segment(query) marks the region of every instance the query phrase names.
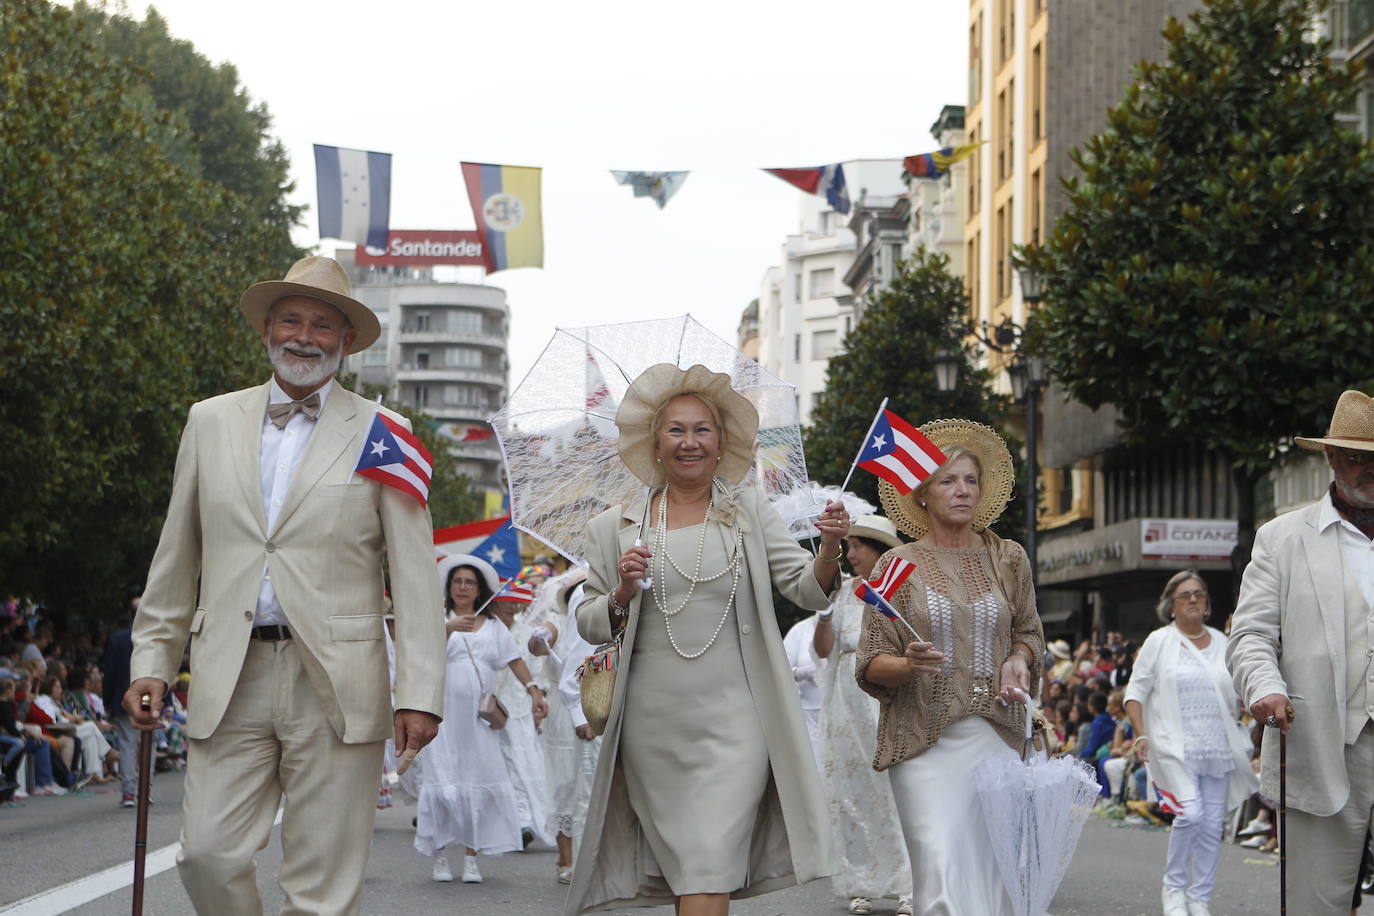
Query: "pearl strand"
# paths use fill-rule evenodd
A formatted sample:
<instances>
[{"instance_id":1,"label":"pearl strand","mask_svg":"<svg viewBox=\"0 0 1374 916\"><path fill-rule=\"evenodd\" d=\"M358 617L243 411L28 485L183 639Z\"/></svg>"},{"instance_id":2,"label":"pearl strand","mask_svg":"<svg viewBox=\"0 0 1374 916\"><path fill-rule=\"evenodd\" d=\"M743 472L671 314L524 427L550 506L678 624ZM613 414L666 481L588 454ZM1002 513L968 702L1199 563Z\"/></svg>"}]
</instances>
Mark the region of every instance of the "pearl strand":
<instances>
[{"instance_id":1,"label":"pearl strand","mask_svg":"<svg viewBox=\"0 0 1374 916\"><path fill-rule=\"evenodd\" d=\"M666 484L660 502L655 554L660 562L656 580L661 587L652 589L656 603L663 615L666 631L672 648L683 660L693 660L705 654L718 638L733 606L742 570L742 529L736 524L734 528L734 548L730 559L719 573L706 579L699 578L704 548L706 524L714 503L714 489L708 504L707 515L702 524L698 540L695 568L691 576L684 572L672 558L667 547L667 514L668 488ZM692 653L684 652L677 643L669 620L687 607L697 583L713 581L733 570L732 588L723 613L707 643L699 651ZM689 584L687 594L675 610L670 611L671 600L666 593L666 575L668 562ZM715 478L712 483L724 492L724 486Z\"/></svg>"}]
</instances>

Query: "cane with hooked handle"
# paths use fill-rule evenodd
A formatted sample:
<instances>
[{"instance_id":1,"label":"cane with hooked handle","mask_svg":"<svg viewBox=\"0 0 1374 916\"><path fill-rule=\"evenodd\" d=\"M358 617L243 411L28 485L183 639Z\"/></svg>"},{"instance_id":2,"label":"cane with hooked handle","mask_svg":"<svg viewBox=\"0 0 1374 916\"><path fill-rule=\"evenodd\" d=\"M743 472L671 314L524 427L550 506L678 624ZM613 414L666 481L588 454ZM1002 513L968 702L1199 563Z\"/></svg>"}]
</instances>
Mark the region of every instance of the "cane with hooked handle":
<instances>
[{"instance_id":1,"label":"cane with hooked handle","mask_svg":"<svg viewBox=\"0 0 1374 916\"><path fill-rule=\"evenodd\" d=\"M1287 859L1286 812L1286 728L1280 730L1279 745L1279 772L1278 837L1280 876L1280 915L1286 916L1287 911L1286 900L1286 863ZM1290 703L1285 710L1288 726L1291 726L1295 718L1295 710ZM1277 717L1271 716L1265 724L1269 727L1278 727Z\"/></svg>"},{"instance_id":2,"label":"cane with hooked handle","mask_svg":"<svg viewBox=\"0 0 1374 916\"><path fill-rule=\"evenodd\" d=\"M148 813L150 798L150 776L152 752L152 732L144 729L140 734L138 754L139 777L138 786L135 849L133 862L132 909L133 916L141 916L143 907ZM146 713L151 713L151 696L145 693L140 698L140 709Z\"/></svg>"}]
</instances>

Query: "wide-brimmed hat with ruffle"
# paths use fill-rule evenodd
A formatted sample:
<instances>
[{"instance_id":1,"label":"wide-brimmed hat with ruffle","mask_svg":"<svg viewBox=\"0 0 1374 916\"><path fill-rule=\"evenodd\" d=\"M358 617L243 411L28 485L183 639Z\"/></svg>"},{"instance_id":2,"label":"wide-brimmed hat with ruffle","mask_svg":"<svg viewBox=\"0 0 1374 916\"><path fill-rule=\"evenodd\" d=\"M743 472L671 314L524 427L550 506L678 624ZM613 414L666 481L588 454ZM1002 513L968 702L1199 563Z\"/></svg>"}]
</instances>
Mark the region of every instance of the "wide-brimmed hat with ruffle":
<instances>
[{"instance_id":1,"label":"wide-brimmed hat with ruffle","mask_svg":"<svg viewBox=\"0 0 1374 916\"><path fill-rule=\"evenodd\" d=\"M958 446L977 456L981 465L980 496L972 525L975 531L983 530L1000 516L1009 501L1014 484L1014 472L1011 456L1004 440L994 429L976 421L961 419L938 419L920 426L919 430L946 454ZM930 527L930 515L918 503L915 488L904 496L885 480L879 480L879 496L886 514L901 531L916 539L923 537Z\"/></svg>"},{"instance_id":2,"label":"wide-brimmed hat with ruffle","mask_svg":"<svg viewBox=\"0 0 1374 916\"><path fill-rule=\"evenodd\" d=\"M1305 449L1319 451L1326 445L1357 450L1374 451L1374 399L1357 390L1346 390L1339 398L1331 419L1327 436L1314 438L1295 436L1295 443Z\"/></svg>"},{"instance_id":3,"label":"wide-brimmed hat with ruffle","mask_svg":"<svg viewBox=\"0 0 1374 916\"><path fill-rule=\"evenodd\" d=\"M353 298L347 273L336 260L322 256L310 256L295 262L282 280L263 281L250 286L241 297L240 308L255 333L261 333L272 305L281 298L295 295L306 296L336 307L345 315L355 331L354 341L348 352L352 354L366 349L379 339L381 332L380 322L375 313L361 302Z\"/></svg>"},{"instance_id":4,"label":"wide-brimmed hat with ruffle","mask_svg":"<svg viewBox=\"0 0 1374 916\"><path fill-rule=\"evenodd\" d=\"M654 425L658 413L671 399L684 394L696 395L708 403L719 417L721 425L721 456L715 475L732 484L739 484L753 465L759 422L758 411L751 402L731 386L730 375L714 372L699 364L685 370L667 362L652 366L639 375L630 386L618 409L615 420L619 432L618 451L623 462L634 475L651 487L665 483L664 471L655 459Z\"/></svg>"}]
</instances>

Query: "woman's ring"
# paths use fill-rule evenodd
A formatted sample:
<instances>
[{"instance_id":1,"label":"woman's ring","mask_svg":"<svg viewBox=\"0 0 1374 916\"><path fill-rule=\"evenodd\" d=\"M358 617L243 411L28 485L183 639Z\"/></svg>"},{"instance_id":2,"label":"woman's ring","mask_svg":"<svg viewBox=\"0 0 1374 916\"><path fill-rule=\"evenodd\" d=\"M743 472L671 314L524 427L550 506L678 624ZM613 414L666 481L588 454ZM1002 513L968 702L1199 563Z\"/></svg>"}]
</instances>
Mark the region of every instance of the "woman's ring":
<instances>
[{"instance_id":1,"label":"woman's ring","mask_svg":"<svg viewBox=\"0 0 1374 916\"><path fill-rule=\"evenodd\" d=\"M1274 715L1270 715L1266 721L1266 725L1271 728L1278 727L1279 723L1278 718Z\"/></svg>"}]
</instances>

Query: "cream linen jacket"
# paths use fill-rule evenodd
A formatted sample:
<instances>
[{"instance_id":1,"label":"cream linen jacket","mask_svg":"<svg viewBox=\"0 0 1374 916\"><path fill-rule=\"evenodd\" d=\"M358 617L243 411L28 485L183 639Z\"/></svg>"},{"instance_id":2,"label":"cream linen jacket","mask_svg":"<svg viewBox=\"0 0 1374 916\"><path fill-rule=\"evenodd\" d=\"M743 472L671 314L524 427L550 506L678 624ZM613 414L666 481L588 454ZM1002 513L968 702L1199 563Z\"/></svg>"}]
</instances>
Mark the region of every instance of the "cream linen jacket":
<instances>
[{"instance_id":1,"label":"cream linen jacket","mask_svg":"<svg viewBox=\"0 0 1374 916\"><path fill-rule=\"evenodd\" d=\"M171 683L190 637L192 680L186 729L192 739L208 738L217 729L236 684L249 641L265 561L307 671L336 733L346 744L382 741L392 733L392 697L383 627L383 560L387 558L396 623L395 707L442 715L445 639L429 512L408 495L353 473L377 405L331 381L332 388L296 470L274 530L267 531L262 507L260 446L269 388L266 384L193 404L182 436L168 511L133 629L132 678L153 677ZM379 408L408 428L408 420Z\"/></svg>"},{"instance_id":2,"label":"cream linen jacket","mask_svg":"<svg viewBox=\"0 0 1374 916\"><path fill-rule=\"evenodd\" d=\"M739 899L828 876L833 861L828 813L792 676L773 609L772 587L806 610L823 610L832 598L820 588L812 571L813 557L794 540L767 500L751 487L740 491L737 517L742 529L753 600L737 600L736 626L753 696L740 696L740 703L755 703L773 771L749 854L748 885L733 895ZM571 888L563 913L569 916L595 910L671 903L672 894L657 869L630 803L618 752L627 682L643 593L633 599L608 721ZM627 508L613 507L588 523L588 573L583 599L577 609L578 630L594 646L611 640L607 595L618 583L618 558L634 543L646 504L641 500ZM709 521L723 538L731 535L725 526Z\"/></svg>"},{"instance_id":3,"label":"cream linen jacket","mask_svg":"<svg viewBox=\"0 0 1374 916\"><path fill-rule=\"evenodd\" d=\"M1292 807L1319 816L1330 816L1342 808L1351 792L1345 767L1346 665L1344 566L1339 540L1339 525L1318 531L1322 500L1277 517L1258 530L1249 566L1244 572L1227 648L1227 660L1237 692L1247 707L1274 692L1287 695L1296 712L1295 721L1288 734L1287 763L1287 801ZM1261 761L1261 792L1269 798L1279 798L1278 731L1265 728Z\"/></svg>"}]
</instances>

